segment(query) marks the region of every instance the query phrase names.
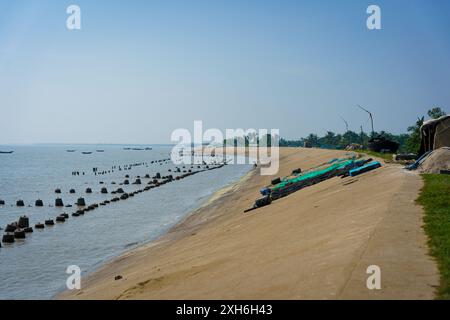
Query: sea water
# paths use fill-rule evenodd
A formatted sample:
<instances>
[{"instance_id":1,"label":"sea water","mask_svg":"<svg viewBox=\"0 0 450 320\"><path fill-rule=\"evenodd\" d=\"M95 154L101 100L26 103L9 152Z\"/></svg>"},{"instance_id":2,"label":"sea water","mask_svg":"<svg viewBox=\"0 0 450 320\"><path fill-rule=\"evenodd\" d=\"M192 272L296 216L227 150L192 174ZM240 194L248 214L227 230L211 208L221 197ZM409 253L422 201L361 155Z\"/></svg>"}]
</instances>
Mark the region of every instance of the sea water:
<instances>
[{"instance_id":1,"label":"sea water","mask_svg":"<svg viewBox=\"0 0 450 320\"><path fill-rule=\"evenodd\" d=\"M80 267L83 276L90 273L107 261L134 247L155 239L164 233L219 189L238 180L250 169L251 165L228 165L218 169L202 172L139 194L127 200L102 206L79 217L70 215L78 209L74 204L79 197L84 197L87 205L110 199L115 195L99 193L103 186L110 192L120 187L127 192L143 188L150 179L143 179L146 174L154 175L158 172L163 175L174 174L175 165L170 162L162 165L151 161L170 158L171 146L152 146L152 150L124 150L124 145L34 145L1 147L1 149L15 150L13 154L0 154L0 199L7 203L0 207L0 234L2 235L6 225L25 215L29 217L31 226L48 219L53 219L62 213L67 213L71 216L65 223L59 223L41 230L36 229L23 240L16 239L15 244L2 244L0 251L0 299L48 299L66 288L67 266L74 265ZM59 196L65 204L73 207L54 207L55 201ZM125 171L117 169L126 165L148 163ZM36 199L43 199L44 207L34 207ZM143 185L132 185L138 174L141 178ZM129 175L130 185L118 185L125 180L125 175ZM23 200L26 207L16 207L16 200ZM97 168L98 172L111 171L103 175L95 175L92 168ZM92 188L92 194L86 194L86 188ZM61 189L61 194L54 194L57 188ZM69 189L75 189L75 194L70 194ZM80 175L72 175L75 170ZM93 152L88 155L81 152Z\"/></svg>"}]
</instances>

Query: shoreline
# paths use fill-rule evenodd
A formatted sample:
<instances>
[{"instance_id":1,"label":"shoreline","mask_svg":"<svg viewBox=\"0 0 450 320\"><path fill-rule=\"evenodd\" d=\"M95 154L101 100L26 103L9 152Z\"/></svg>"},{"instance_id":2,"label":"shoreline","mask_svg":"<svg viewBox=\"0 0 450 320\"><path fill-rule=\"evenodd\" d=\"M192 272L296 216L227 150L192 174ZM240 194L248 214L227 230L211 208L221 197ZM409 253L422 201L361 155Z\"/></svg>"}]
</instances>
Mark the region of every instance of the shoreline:
<instances>
[{"instance_id":1,"label":"shoreline","mask_svg":"<svg viewBox=\"0 0 450 320\"><path fill-rule=\"evenodd\" d=\"M413 203L421 186L420 177L406 174L394 165L385 165L381 168L352 180L357 183L344 185L337 177L298 192L248 214L243 214L243 210L252 204L260 189L271 178L259 176L254 168L237 182L214 193L205 204L190 213L159 239L133 249L113 260L82 280L82 290L75 292L64 292L57 295L58 299L426 299L434 298L434 286L439 280L435 264L427 253L426 238L421 227L422 209ZM294 148L281 148L279 177L286 175L296 166L307 168L348 152L332 150ZM377 264L383 269L384 290L374 292L366 289L366 263ZM413 269L413 274L404 275L405 268ZM394 261L399 255L403 256L400 262ZM124 278L115 281L117 274Z\"/></svg>"},{"instance_id":2,"label":"shoreline","mask_svg":"<svg viewBox=\"0 0 450 320\"><path fill-rule=\"evenodd\" d=\"M255 169L251 168L242 176L236 181L228 184L213 192L210 196L206 196L199 204L199 206L185 214L182 218L167 230L155 238L133 246L117 256L108 259L102 262L100 262L98 266L82 277L82 281L89 279L89 277L105 268L107 268L117 260L136 252L174 241L186 235L193 229L201 227L204 222L203 219L208 219L208 215L200 211L211 205L214 205L216 201L223 201L226 196L240 186L253 175L257 172ZM68 292L66 288L57 292L52 299L60 299L64 294Z\"/></svg>"}]
</instances>

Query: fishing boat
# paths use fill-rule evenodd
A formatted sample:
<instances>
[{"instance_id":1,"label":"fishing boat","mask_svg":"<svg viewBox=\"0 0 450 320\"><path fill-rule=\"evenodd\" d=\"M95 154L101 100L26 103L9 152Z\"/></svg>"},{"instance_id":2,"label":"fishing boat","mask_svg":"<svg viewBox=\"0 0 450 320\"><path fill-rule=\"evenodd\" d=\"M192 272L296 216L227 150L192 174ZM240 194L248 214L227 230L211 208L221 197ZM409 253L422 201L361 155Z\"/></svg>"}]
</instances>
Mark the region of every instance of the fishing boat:
<instances>
[{"instance_id":1,"label":"fishing boat","mask_svg":"<svg viewBox=\"0 0 450 320\"><path fill-rule=\"evenodd\" d=\"M0 154L11 154L15 151L0 151Z\"/></svg>"}]
</instances>

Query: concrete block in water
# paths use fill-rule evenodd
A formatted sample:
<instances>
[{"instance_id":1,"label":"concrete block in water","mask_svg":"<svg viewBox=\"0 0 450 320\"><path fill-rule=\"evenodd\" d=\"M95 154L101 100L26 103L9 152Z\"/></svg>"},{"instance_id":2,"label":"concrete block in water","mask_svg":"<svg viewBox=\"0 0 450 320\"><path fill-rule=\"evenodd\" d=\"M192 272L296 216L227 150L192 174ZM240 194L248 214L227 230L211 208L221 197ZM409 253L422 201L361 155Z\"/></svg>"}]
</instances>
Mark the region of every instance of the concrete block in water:
<instances>
[{"instance_id":1,"label":"concrete block in water","mask_svg":"<svg viewBox=\"0 0 450 320\"><path fill-rule=\"evenodd\" d=\"M7 233L9 234L4 234L2 238L2 242L5 243L14 243L15 241L15 239L14 234L11 234Z\"/></svg>"},{"instance_id":2,"label":"concrete block in water","mask_svg":"<svg viewBox=\"0 0 450 320\"><path fill-rule=\"evenodd\" d=\"M33 233L33 228L31 227L26 227L28 228L24 228L24 232L27 233Z\"/></svg>"},{"instance_id":3,"label":"concrete block in water","mask_svg":"<svg viewBox=\"0 0 450 320\"><path fill-rule=\"evenodd\" d=\"M18 223L18 227L21 228L25 228L29 227L29 218L26 216L21 216L19 219Z\"/></svg>"},{"instance_id":4,"label":"concrete block in water","mask_svg":"<svg viewBox=\"0 0 450 320\"><path fill-rule=\"evenodd\" d=\"M55 206L58 207L63 207L64 205L63 200L61 198L57 198L56 200L55 198Z\"/></svg>"},{"instance_id":5,"label":"concrete block in water","mask_svg":"<svg viewBox=\"0 0 450 320\"><path fill-rule=\"evenodd\" d=\"M25 231L21 229L16 229L18 230L14 231L14 237L17 239L24 239L26 238Z\"/></svg>"},{"instance_id":6,"label":"concrete block in water","mask_svg":"<svg viewBox=\"0 0 450 320\"><path fill-rule=\"evenodd\" d=\"M8 224L5 229L5 232L14 232L17 228L17 223L10 223L12 224Z\"/></svg>"}]
</instances>

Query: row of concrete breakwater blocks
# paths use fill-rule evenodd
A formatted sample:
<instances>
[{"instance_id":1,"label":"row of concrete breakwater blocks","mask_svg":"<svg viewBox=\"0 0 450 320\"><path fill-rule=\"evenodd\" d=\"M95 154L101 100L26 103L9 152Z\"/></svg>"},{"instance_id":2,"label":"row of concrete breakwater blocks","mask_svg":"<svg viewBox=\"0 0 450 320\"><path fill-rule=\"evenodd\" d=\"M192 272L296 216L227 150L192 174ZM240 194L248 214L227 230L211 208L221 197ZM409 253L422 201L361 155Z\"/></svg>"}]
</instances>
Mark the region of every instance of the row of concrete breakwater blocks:
<instances>
[{"instance_id":1,"label":"row of concrete breakwater blocks","mask_svg":"<svg viewBox=\"0 0 450 320\"><path fill-rule=\"evenodd\" d=\"M181 179L181 176L173 177L173 175L162 176L159 172L155 176L151 176L147 174L143 177L146 179L154 179L147 184L157 184L159 179L164 179L177 180ZM135 182L130 183L130 175L125 175L125 180L118 185L141 185L142 181L140 176L136 176ZM192 169L183 170L180 168L174 168L173 172L180 173L190 173L204 171L204 170L196 171L190 170ZM60 198L56 198L54 206L57 207L64 207L64 201ZM44 207L44 202L40 199L35 201L35 207ZM16 207L24 207L25 205L24 200L16 200ZM100 194L109 194L107 187L100 188ZM92 188L86 188L85 191L86 194L92 194L93 192ZM76 194L76 189L70 189L68 194ZM60 194L63 192L59 188L54 190L56 194ZM121 188L120 187L118 190L110 192L113 194L118 193L124 193L120 192ZM205 170L217 167L210 167L209 165L205 165ZM7 203L3 200L0 200L0 205L4 205ZM75 204L81 205L80 200ZM111 184L115 186L116 182L113 182ZM65 207L73 207L70 204ZM173 171L170 169L167 171L171 172ZM196 168L200 169L201 165ZM103 184L102 180L99 184ZM222 165L218 165L221 167Z\"/></svg>"},{"instance_id":2,"label":"row of concrete breakwater blocks","mask_svg":"<svg viewBox=\"0 0 450 320\"><path fill-rule=\"evenodd\" d=\"M79 207L84 207L86 208L79 209L71 214L74 217L82 216L86 213L95 210L101 206L105 206L111 203L126 200L144 192L171 182L181 180L192 175L205 171L222 168L225 164L221 164L216 166L208 166L208 168L196 171L187 172L174 178L172 175L162 176L158 172L153 178L153 180L148 182L146 187L127 193L121 188L111 192L111 194L121 194L109 200L108 200L90 205L86 207L85 199L80 197L75 204ZM2 239L2 243L14 243L16 239L25 239L27 233L32 233L33 229L30 225L28 216L21 216L18 221L12 222L5 227L4 233ZM34 225L35 229L45 229L46 226L50 227L55 225L55 223L63 223L70 218L68 213L62 213L54 219L48 219L44 221L44 223L39 222ZM61 204L56 206L63 206L62 201L59 197L55 202L56 203Z\"/></svg>"},{"instance_id":3,"label":"row of concrete breakwater blocks","mask_svg":"<svg viewBox=\"0 0 450 320\"><path fill-rule=\"evenodd\" d=\"M101 170L97 167L92 168L92 173L95 175L105 175L113 173L116 171L124 171L131 170L136 167L144 166L148 167L149 163L152 164L159 164L161 165L171 160L170 158L165 158L163 159L157 160L153 160L149 162L143 162L130 164L120 165L114 165L109 168L110 169ZM80 171L78 170L76 170L71 172L73 176L78 176L80 175ZM81 175L85 175L85 171L81 171Z\"/></svg>"},{"instance_id":4,"label":"row of concrete breakwater blocks","mask_svg":"<svg viewBox=\"0 0 450 320\"><path fill-rule=\"evenodd\" d=\"M381 164L377 161L372 162L372 158L366 159L362 159L356 160L354 156L353 158L333 159L326 163L320 165L305 172L302 172L301 168L294 169L289 177L286 177L282 179L279 177L272 180L270 185L265 187L260 190L262 197L255 200L254 205L250 208L245 210L244 212L248 212L255 209L270 205L273 201L287 196L306 187L311 186L334 177L339 177L344 178L350 176L355 176L372 170L381 167Z\"/></svg>"}]
</instances>

